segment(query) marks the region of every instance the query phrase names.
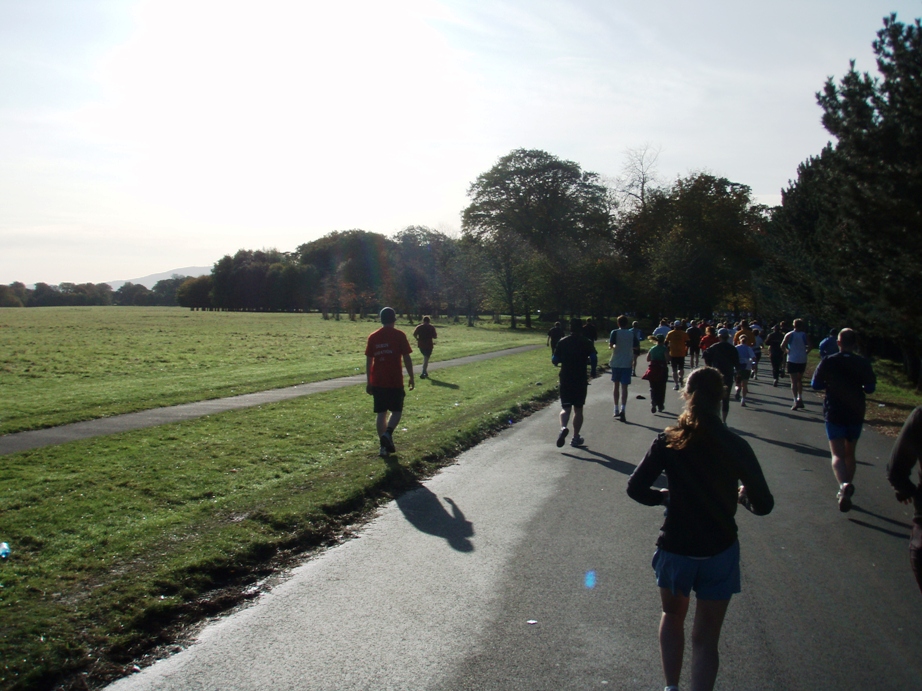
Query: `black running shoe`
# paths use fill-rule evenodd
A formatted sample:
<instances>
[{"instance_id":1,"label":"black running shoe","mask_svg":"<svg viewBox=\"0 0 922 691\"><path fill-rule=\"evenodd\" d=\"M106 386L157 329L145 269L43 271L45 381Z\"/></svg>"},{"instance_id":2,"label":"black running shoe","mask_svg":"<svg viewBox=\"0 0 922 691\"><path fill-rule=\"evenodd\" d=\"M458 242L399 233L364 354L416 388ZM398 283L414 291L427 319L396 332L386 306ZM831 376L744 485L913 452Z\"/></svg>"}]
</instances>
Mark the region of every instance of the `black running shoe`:
<instances>
[{"instance_id":1,"label":"black running shoe","mask_svg":"<svg viewBox=\"0 0 922 691\"><path fill-rule=\"evenodd\" d=\"M558 448L563 447L567 436L568 436L569 432L568 428L562 428L557 439L556 444Z\"/></svg>"}]
</instances>

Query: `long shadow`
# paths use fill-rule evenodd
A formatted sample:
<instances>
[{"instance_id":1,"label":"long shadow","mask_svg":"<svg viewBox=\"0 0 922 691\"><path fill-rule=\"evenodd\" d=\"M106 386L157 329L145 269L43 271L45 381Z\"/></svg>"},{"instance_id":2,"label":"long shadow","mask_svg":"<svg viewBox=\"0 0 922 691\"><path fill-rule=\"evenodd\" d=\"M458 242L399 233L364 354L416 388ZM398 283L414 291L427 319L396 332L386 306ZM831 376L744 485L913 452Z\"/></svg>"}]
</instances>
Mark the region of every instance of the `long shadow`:
<instances>
[{"instance_id":1,"label":"long shadow","mask_svg":"<svg viewBox=\"0 0 922 691\"><path fill-rule=\"evenodd\" d=\"M631 475L637 466L631 463L619 460L610 456L604 454L584 447L582 451L597 458L588 458L570 453L563 453L562 455L578 460L592 462L598 464L625 475ZM665 476L661 475L654 484L653 486L660 488L667 488L667 481Z\"/></svg>"},{"instance_id":2,"label":"long shadow","mask_svg":"<svg viewBox=\"0 0 922 691\"><path fill-rule=\"evenodd\" d=\"M435 379L430 375L425 380L429 382L434 386L442 387L452 389L460 389L459 385Z\"/></svg>"},{"instance_id":3,"label":"long shadow","mask_svg":"<svg viewBox=\"0 0 922 691\"><path fill-rule=\"evenodd\" d=\"M815 423L821 423L825 421L821 417L807 417L802 414L798 414L793 412L787 412L772 410L768 408L753 408L754 412L775 415L795 420L805 421Z\"/></svg>"},{"instance_id":4,"label":"long shadow","mask_svg":"<svg viewBox=\"0 0 922 691\"><path fill-rule=\"evenodd\" d=\"M852 510L853 511L865 514L894 525L908 530L912 530L912 525L878 514L866 510L856 505L853 505Z\"/></svg>"},{"instance_id":5,"label":"long shadow","mask_svg":"<svg viewBox=\"0 0 922 691\"><path fill-rule=\"evenodd\" d=\"M471 552L475 549L469 538L475 534L472 523L466 520L464 514L452 499L445 497L444 501L451 506L451 514L447 511L437 496L424 486L420 485L417 489L408 491L397 498L396 503L408 521L421 532L444 538L452 548L460 552Z\"/></svg>"},{"instance_id":6,"label":"long shadow","mask_svg":"<svg viewBox=\"0 0 922 691\"><path fill-rule=\"evenodd\" d=\"M910 534L899 533L877 526L871 524L864 521L852 518L848 518L849 521L858 525L878 531L891 536L903 539L908 541L910 538ZM854 511L857 507L853 507Z\"/></svg>"},{"instance_id":7,"label":"long shadow","mask_svg":"<svg viewBox=\"0 0 922 691\"><path fill-rule=\"evenodd\" d=\"M739 430L735 432L741 436L750 437L770 444L780 446L792 450L796 452L823 458L829 458L829 450L821 450L814 447L803 444L778 441L759 436L750 432Z\"/></svg>"}]
</instances>

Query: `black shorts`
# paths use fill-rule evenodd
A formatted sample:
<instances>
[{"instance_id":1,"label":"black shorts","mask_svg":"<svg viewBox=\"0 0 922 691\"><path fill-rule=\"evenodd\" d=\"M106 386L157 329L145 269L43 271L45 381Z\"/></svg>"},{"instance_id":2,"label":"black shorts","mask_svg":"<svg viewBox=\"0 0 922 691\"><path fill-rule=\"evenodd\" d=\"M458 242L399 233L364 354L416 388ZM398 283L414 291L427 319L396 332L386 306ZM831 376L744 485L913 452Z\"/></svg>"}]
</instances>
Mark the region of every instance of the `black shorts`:
<instances>
[{"instance_id":1,"label":"black shorts","mask_svg":"<svg viewBox=\"0 0 922 691\"><path fill-rule=\"evenodd\" d=\"M427 348L419 347L419 350L422 355L426 357L431 357L432 351L433 353L433 348Z\"/></svg>"},{"instance_id":2,"label":"black shorts","mask_svg":"<svg viewBox=\"0 0 922 691\"><path fill-rule=\"evenodd\" d=\"M787 364L787 371L794 374L799 373L804 373L806 369L806 363L795 363L788 361Z\"/></svg>"},{"instance_id":3,"label":"black shorts","mask_svg":"<svg viewBox=\"0 0 922 691\"><path fill-rule=\"evenodd\" d=\"M688 348L690 354L694 354L696 355L700 354L700 345L694 345L690 344Z\"/></svg>"},{"instance_id":4,"label":"black shorts","mask_svg":"<svg viewBox=\"0 0 922 691\"><path fill-rule=\"evenodd\" d=\"M587 395L587 390L588 386L586 380L581 381L571 381L561 380L559 388L562 407L574 406L578 408L584 407Z\"/></svg>"},{"instance_id":5,"label":"black shorts","mask_svg":"<svg viewBox=\"0 0 922 691\"><path fill-rule=\"evenodd\" d=\"M372 387L372 392L374 403L374 413L395 412L402 412L405 395L405 391L404 387L398 388Z\"/></svg>"},{"instance_id":6,"label":"black shorts","mask_svg":"<svg viewBox=\"0 0 922 691\"><path fill-rule=\"evenodd\" d=\"M670 356L670 361L673 366L680 369L684 369L684 363L685 357L674 357Z\"/></svg>"}]
</instances>

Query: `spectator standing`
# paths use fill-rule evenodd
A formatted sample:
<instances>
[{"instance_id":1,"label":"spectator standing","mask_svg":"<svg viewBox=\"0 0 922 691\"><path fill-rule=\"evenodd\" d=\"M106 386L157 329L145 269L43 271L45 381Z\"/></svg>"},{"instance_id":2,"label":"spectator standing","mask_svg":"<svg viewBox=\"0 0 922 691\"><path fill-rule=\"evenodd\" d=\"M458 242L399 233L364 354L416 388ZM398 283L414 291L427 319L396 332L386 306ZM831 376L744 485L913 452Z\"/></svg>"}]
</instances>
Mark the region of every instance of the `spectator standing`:
<instances>
[{"instance_id":1,"label":"spectator standing","mask_svg":"<svg viewBox=\"0 0 922 691\"><path fill-rule=\"evenodd\" d=\"M692 637L691 689L699 691L713 690L719 666L718 642L731 595L741 592L739 540L735 516L738 504L759 516L770 513L774 502L757 459L748 443L721 424L718 412L724 389L722 374L709 367L691 372L684 395L686 405L676 424L658 436L628 481L627 495L646 506L666 506L664 523L661 529L653 562L662 604L659 632L660 653L667 689L678 690L685 645L685 621L693 589L697 600ZM669 489L655 489L651 486L664 472Z\"/></svg>"},{"instance_id":2,"label":"spectator standing","mask_svg":"<svg viewBox=\"0 0 922 691\"><path fill-rule=\"evenodd\" d=\"M838 333L838 353L821 360L815 371L811 383L814 390L826 390L824 402L824 416L832 459L832 469L839 485L837 500L840 511L848 512L852 505L851 499L855 490L853 482L856 466L856 446L861 433L865 412L865 394L875 392L876 378L869 360L856 354L857 337L853 329L845 328Z\"/></svg>"},{"instance_id":3,"label":"spectator standing","mask_svg":"<svg viewBox=\"0 0 922 691\"><path fill-rule=\"evenodd\" d=\"M409 389L413 391L415 384L411 355L412 351L405 333L395 328L396 314L392 308L386 307L379 312L382 327L369 335L366 345L366 393L373 396L376 419L376 428L380 443L379 455L383 458L396 451L393 439L393 434L402 416L405 394L402 365L406 368L409 380Z\"/></svg>"},{"instance_id":4,"label":"spectator standing","mask_svg":"<svg viewBox=\"0 0 922 691\"><path fill-rule=\"evenodd\" d=\"M429 316L423 316L423 322L415 328L413 335L417 342L418 347L423 357L422 371L419 378L423 379L428 378L428 365L434 346L434 340L437 339L437 332L435 328L432 324Z\"/></svg>"},{"instance_id":5,"label":"spectator standing","mask_svg":"<svg viewBox=\"0 0 922 691\"><path fill-rule=\"evenodd\" d=\"M910 541L910 564L921 592L922 590L922 405L912 411L906 420L894 445L888 467L888 480L895 491L896 499L905 504L912 502L914 506L913 526ZM914 484L910 478L913 467L919 463L919 484Z\"/></svg>"}]
</instances>

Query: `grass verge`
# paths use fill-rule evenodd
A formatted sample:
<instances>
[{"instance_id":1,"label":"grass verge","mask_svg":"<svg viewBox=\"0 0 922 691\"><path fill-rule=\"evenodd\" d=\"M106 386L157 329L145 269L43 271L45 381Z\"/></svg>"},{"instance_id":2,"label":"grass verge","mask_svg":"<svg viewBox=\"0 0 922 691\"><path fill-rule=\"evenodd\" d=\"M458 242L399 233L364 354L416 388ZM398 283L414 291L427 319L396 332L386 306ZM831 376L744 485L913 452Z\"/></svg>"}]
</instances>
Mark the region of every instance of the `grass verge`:
<instances>
[{"instance_id":1,"label":"grass verge","mask_svg":"<svg viewBox=\"0 0 922 691\"><path fill-rule=\"evenodd\" d=\"M185 626L258 593L257 581L311 549L332 542L347 525L368 515L375 506L418 482L470 446L555 396L557 376L541 350L439 371L408 394L402 427L395 436L399 454L386 463L379 458L370 399L360 386L162 427L5 456L0 475L0 539L10 542L13 553L0 567L0 684L3 689L93 688L124 674L135 660L174 639Z\"/></svg>"},{"instance_id":2,"label":"grass verge","mask_svg":"<svg viewBox=\"0 0 922 691\"><path fill-rule=\"evenodd\" d=\"M0 434L52 426L152 408L253 392L356 374L364 370L364 346L367 335L380 325L375 321L324 320L317 314L194 312L180 308L87 307L83 308L0 308ZM473 328L436 322L439 336L432 360L437 361L545 341L543 334L484 324ZM398 327L411 334L414 326L398 322Z\"/></svg>"}]
</instances>

